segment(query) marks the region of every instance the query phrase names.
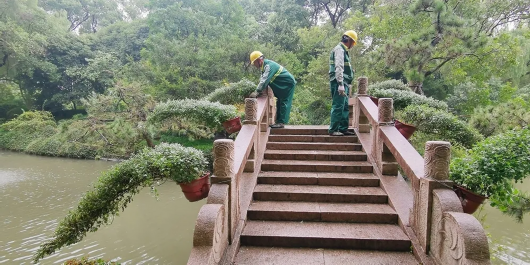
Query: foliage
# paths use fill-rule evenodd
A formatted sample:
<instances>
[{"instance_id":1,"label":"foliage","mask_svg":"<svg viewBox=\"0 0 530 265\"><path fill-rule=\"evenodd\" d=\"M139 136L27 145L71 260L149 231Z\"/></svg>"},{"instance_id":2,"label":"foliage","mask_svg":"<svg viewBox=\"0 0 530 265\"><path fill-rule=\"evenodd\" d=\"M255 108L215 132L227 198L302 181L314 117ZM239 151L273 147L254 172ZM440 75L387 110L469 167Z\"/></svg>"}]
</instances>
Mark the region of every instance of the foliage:
<instances>
[{"instance_id":1,"label":"foliage","mask_svg":"<svg viewBox=\"0 0 530 265\"><path fill-rule=\"evenodd\" d=\"M138 193L143 187L149 187L162 180L169 179L179 183L187 183L201 176L206 171L207 162L202 152L193 148L185 147L178 144L160 144L155 149L147 148L136 154L129 159L116 165L101 176L91 190L84 194L76 209L69 212L67 216L62 220L56 230L52 239L41 245L34 257L35 262L63 247L79 242L85 237L87 232L96 232L100 226L110 223L119 212L124 210L133 199L134 195Z\"/></svg>"},{"instance_id":2,"label":"foliage","mask_svg":"<svg viewBox=\"0 0 530 265\"><path fill-rule=\"evenodd\" d=\"M231 105L224 105L217 102L210 102L205 100L201 100L183 99L185 100L180 100L166 101L168 102L158 104L148 118L148 122L153 123L162 122L168 119L181 119L187 121L192 121L198 124L202 123L211 128L216 128L220 130L223 122L228 120L237 116L236 108Z\"/></svg>"},{"instance_id":3,"label":"foliage","mask_svg":"<svg viewBox=\"0 0 530 265\"><path fill-rule=\"evenodd\" d=\"M248 97L250 94L256 90L256 84L246 79L244 79L236 83L231 83L215 90L204 99L211 102L218 102L222 104L229 105L244 102L244 99Z\"/></svg>"},{"instance_id":4,"label":"foliage","mask_svg":"<svg viewBox=\"0 0 530 265\"><path fill-rule=\"evenodd\" d=\"M521 98L517 98L513 100L493 106L481 106L476 108L474 112L470 117L469 124L481 132L481 134L487 137L499 134L506 131L514 129L520 129L530 124L530 104Z\"/></svg>"},{"instance_id":5,"label":"foliage","mask_svg":"<svg viewBox=\"0 0 530 265\"><path fill-rule=\"evenodd\" d=\"M426 97L422 95L419 95L411 91L398 90L394 89L378 90L373 87L369 91L368 89L368 94L375 97L380 98L393 98L393 103L395 111L401 110L411 105L426 105L433 108L443 110L447 110L447 105L445 102Z\"/></svg>"},{"instance_id":6,"label":"foliage","mask_svg":"<svg viewBox=\"0 0 530 265\"><path fill-rule=\"evenodd\" d=\"M17 118L5 123L0 126L0 148L16 151L24 151L29 144L37 139L50 137L57 132L57 126L50 112L35 112L27 111L17 117Z\"/></svg>"},{"instance_id":7,"label":"foliage","mask_svg":"<svg viewBox=\"0 0 530 265\"><path fill-rule=\"evenodd\" d=\"M396 113L396 116L399 120L413 125L420 131L426 132L435 137L433 140L441 140L459 144L465 147L470 148L483 138L478 131L456 117L450 113L423 105L410 105L401 111Z\"/></svg>"},{"instance_id":8,"label":"foliage","mask_svg":"<svg viewBox=\"0 0 530 265\"><path fill-rule=\"evenodd\" d=\"M472 114L476 107L480 106L484 107L490 105L505 102L511 98L512 98L516 91L517 90L508 83L504 84L497 79L492 78L482 86L479 86L473 83L468 82L457 85L454 89L454 94L448 97L447 101L452 112L459 115L465 115L467 116Z\"/></svg>"},{"instance_id":9,"label":"foliage","mask_svg":"<svg viewBox=\"0 0 530 265\"><path fill-rule=\"evenodd\" d=\"M525 128L520 130L514 130L488 138L479 143L467 152L466 156L459 158L453 159L450 166L450 179L469 190L490 198L492 206L498 206L502 211L506 211L506 206L512 204L513 196L518 195L514 189L513 184L521 181L530 174L530 129Z\"/></svg>"}]
</instances>

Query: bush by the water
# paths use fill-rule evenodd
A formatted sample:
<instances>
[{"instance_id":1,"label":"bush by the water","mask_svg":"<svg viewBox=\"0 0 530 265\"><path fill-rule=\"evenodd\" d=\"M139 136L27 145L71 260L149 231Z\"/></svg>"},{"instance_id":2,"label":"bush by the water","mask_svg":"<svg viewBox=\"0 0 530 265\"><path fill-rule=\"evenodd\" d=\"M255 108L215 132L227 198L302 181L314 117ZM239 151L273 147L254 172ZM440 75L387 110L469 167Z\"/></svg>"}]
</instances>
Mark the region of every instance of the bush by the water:
<instances>
[{"instance_id":1,"label":"bush by the water","mask_svg":"<svg viewBox=\"0 0 530 265\"><path fill-rule=\"evenodd\" d=\"M196 149L175 144L160 144L153 149L146 148L129 159L116 165L102 175L92 189L83 196L76 209L72 210L59 224L52 239L41 245L34 257L35 262L63 247L79 242L85 237L87 232L95 232L101 226L109 223L115 215L124 210L133 199L133 196L143 188L155 185L156 181L168 179L180 183L187 183L201 176L207 170L208 162L202 152Z\"/></svg>"},{"instance_id":2,"label":"bush by the water","mask_svg":"<svg viewBox=\"0 0 530 265\"><path fill-rule=\"evenodd\" d=\"M525 129L509 131L486 139L470 149L466 155L460 158L453 159L450 168L450 179L456 183L474 192L488 197L493 206L500 206L501 211L506 211L506 206L513 204L513 198L517 193L514 188L513 184L521 181L530 175L530 129L526 128Z\"/></svg>"}]
</instances>

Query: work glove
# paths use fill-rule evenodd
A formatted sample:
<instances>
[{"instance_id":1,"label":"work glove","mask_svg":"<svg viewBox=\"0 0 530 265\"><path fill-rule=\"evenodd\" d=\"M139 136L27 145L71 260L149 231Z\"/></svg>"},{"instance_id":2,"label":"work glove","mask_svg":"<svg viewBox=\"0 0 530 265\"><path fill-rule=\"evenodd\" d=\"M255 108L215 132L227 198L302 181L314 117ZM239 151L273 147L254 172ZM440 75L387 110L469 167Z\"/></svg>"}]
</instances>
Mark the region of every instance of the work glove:
<instances>
[{"instance_id":1,"label":"work glove","mask_svg":"<svg viewBox=\"0 0 530 265\"><path fill-rule=\"evenodd\" d=\"M344 85L339 85L338 90L339 95L345 97L346 95Z\"/></svg>"},{"instance_id":2,"label":"work glove","mask_svg":"<svg viewBox=\"0 0 530 265\"><path fill-rule=\"evenodd\" d=\"M253 92L248 96L251 98L257 98L258 97L258 93L259 92L255 91Z\"/></svg>"}]
</instances>

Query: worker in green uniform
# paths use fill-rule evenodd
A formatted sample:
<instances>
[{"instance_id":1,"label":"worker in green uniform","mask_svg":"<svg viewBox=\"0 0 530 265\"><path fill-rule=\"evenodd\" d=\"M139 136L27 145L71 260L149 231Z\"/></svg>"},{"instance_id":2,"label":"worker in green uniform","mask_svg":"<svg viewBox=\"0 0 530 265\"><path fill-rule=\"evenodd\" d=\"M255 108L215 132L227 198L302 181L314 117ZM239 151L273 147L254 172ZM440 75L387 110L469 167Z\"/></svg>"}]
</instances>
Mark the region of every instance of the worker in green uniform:
<instances>
[{"instance_id":1,"label":"worker in green uniform","mask_svg":"<svg viewBox=\"0 0 530 265\"><path fill-rule=\"evenodd\" d=\"M269 127L273 128L284 128L284 125L288 123L290 114L296 81L292 74L291 74L282 66L271 60L265 59L262 53L258 51L255 51L250 54L250 60L253 65L261 70L261 76L256 90L255 95L260 94L269 86L272 88L274 95L277 99L276 108L277 110L275 123Z\"/></svg>"},{"instance_id":2,"label":"worker in green uniform","mask_svg":"<svg viewBox=\"0 0 530 265\"><path fill-rule=\"evenodd\" d=\"M330 89L332 98L331 123L328 131L329 135L335 136L354 135L353 132L348 131L349 123L349 109L348 100L349 90L354 77L354 72L351 65L348 50L357 43L357 32L350 30L344 33L340 42L332 51L330 56L329 65Z\"/></svg>"}]
</instances>

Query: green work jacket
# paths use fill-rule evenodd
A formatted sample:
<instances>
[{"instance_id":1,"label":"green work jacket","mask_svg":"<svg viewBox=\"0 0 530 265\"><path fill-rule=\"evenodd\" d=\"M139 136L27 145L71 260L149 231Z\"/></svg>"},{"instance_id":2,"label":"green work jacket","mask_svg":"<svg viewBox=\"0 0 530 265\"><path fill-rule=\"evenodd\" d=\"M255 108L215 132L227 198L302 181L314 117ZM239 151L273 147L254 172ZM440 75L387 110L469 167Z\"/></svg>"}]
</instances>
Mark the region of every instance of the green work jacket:
<instances>
[{"instance_id":1,"label":"green work jacket","mask_svg":"<svg viewBox=\"0 0 530 265\"><path fill-rule=\"evenodd\" d=\"M257 89L258 92L262 92L267 86L271 87L276 97L283 98L287 97L291 94L291 90L295 88L296 82L294 76L287 71L284 67L275 62L271 60L265 59L261 69L262 73Z\"/></svg>"},{"instance_id":2,"label":"green work jacket","mask_svg":"<svg viewBox=\"0 0 530 265\"><path fill-rule=\"evenodd\" d=\"M332 50L329 61L329 73L330 81L336 81L340 85L345 84L349 85L353 81L354 75L353 68L352 70L349 54L346 46L341 42Z\"/></svg>"}]
</instances>

